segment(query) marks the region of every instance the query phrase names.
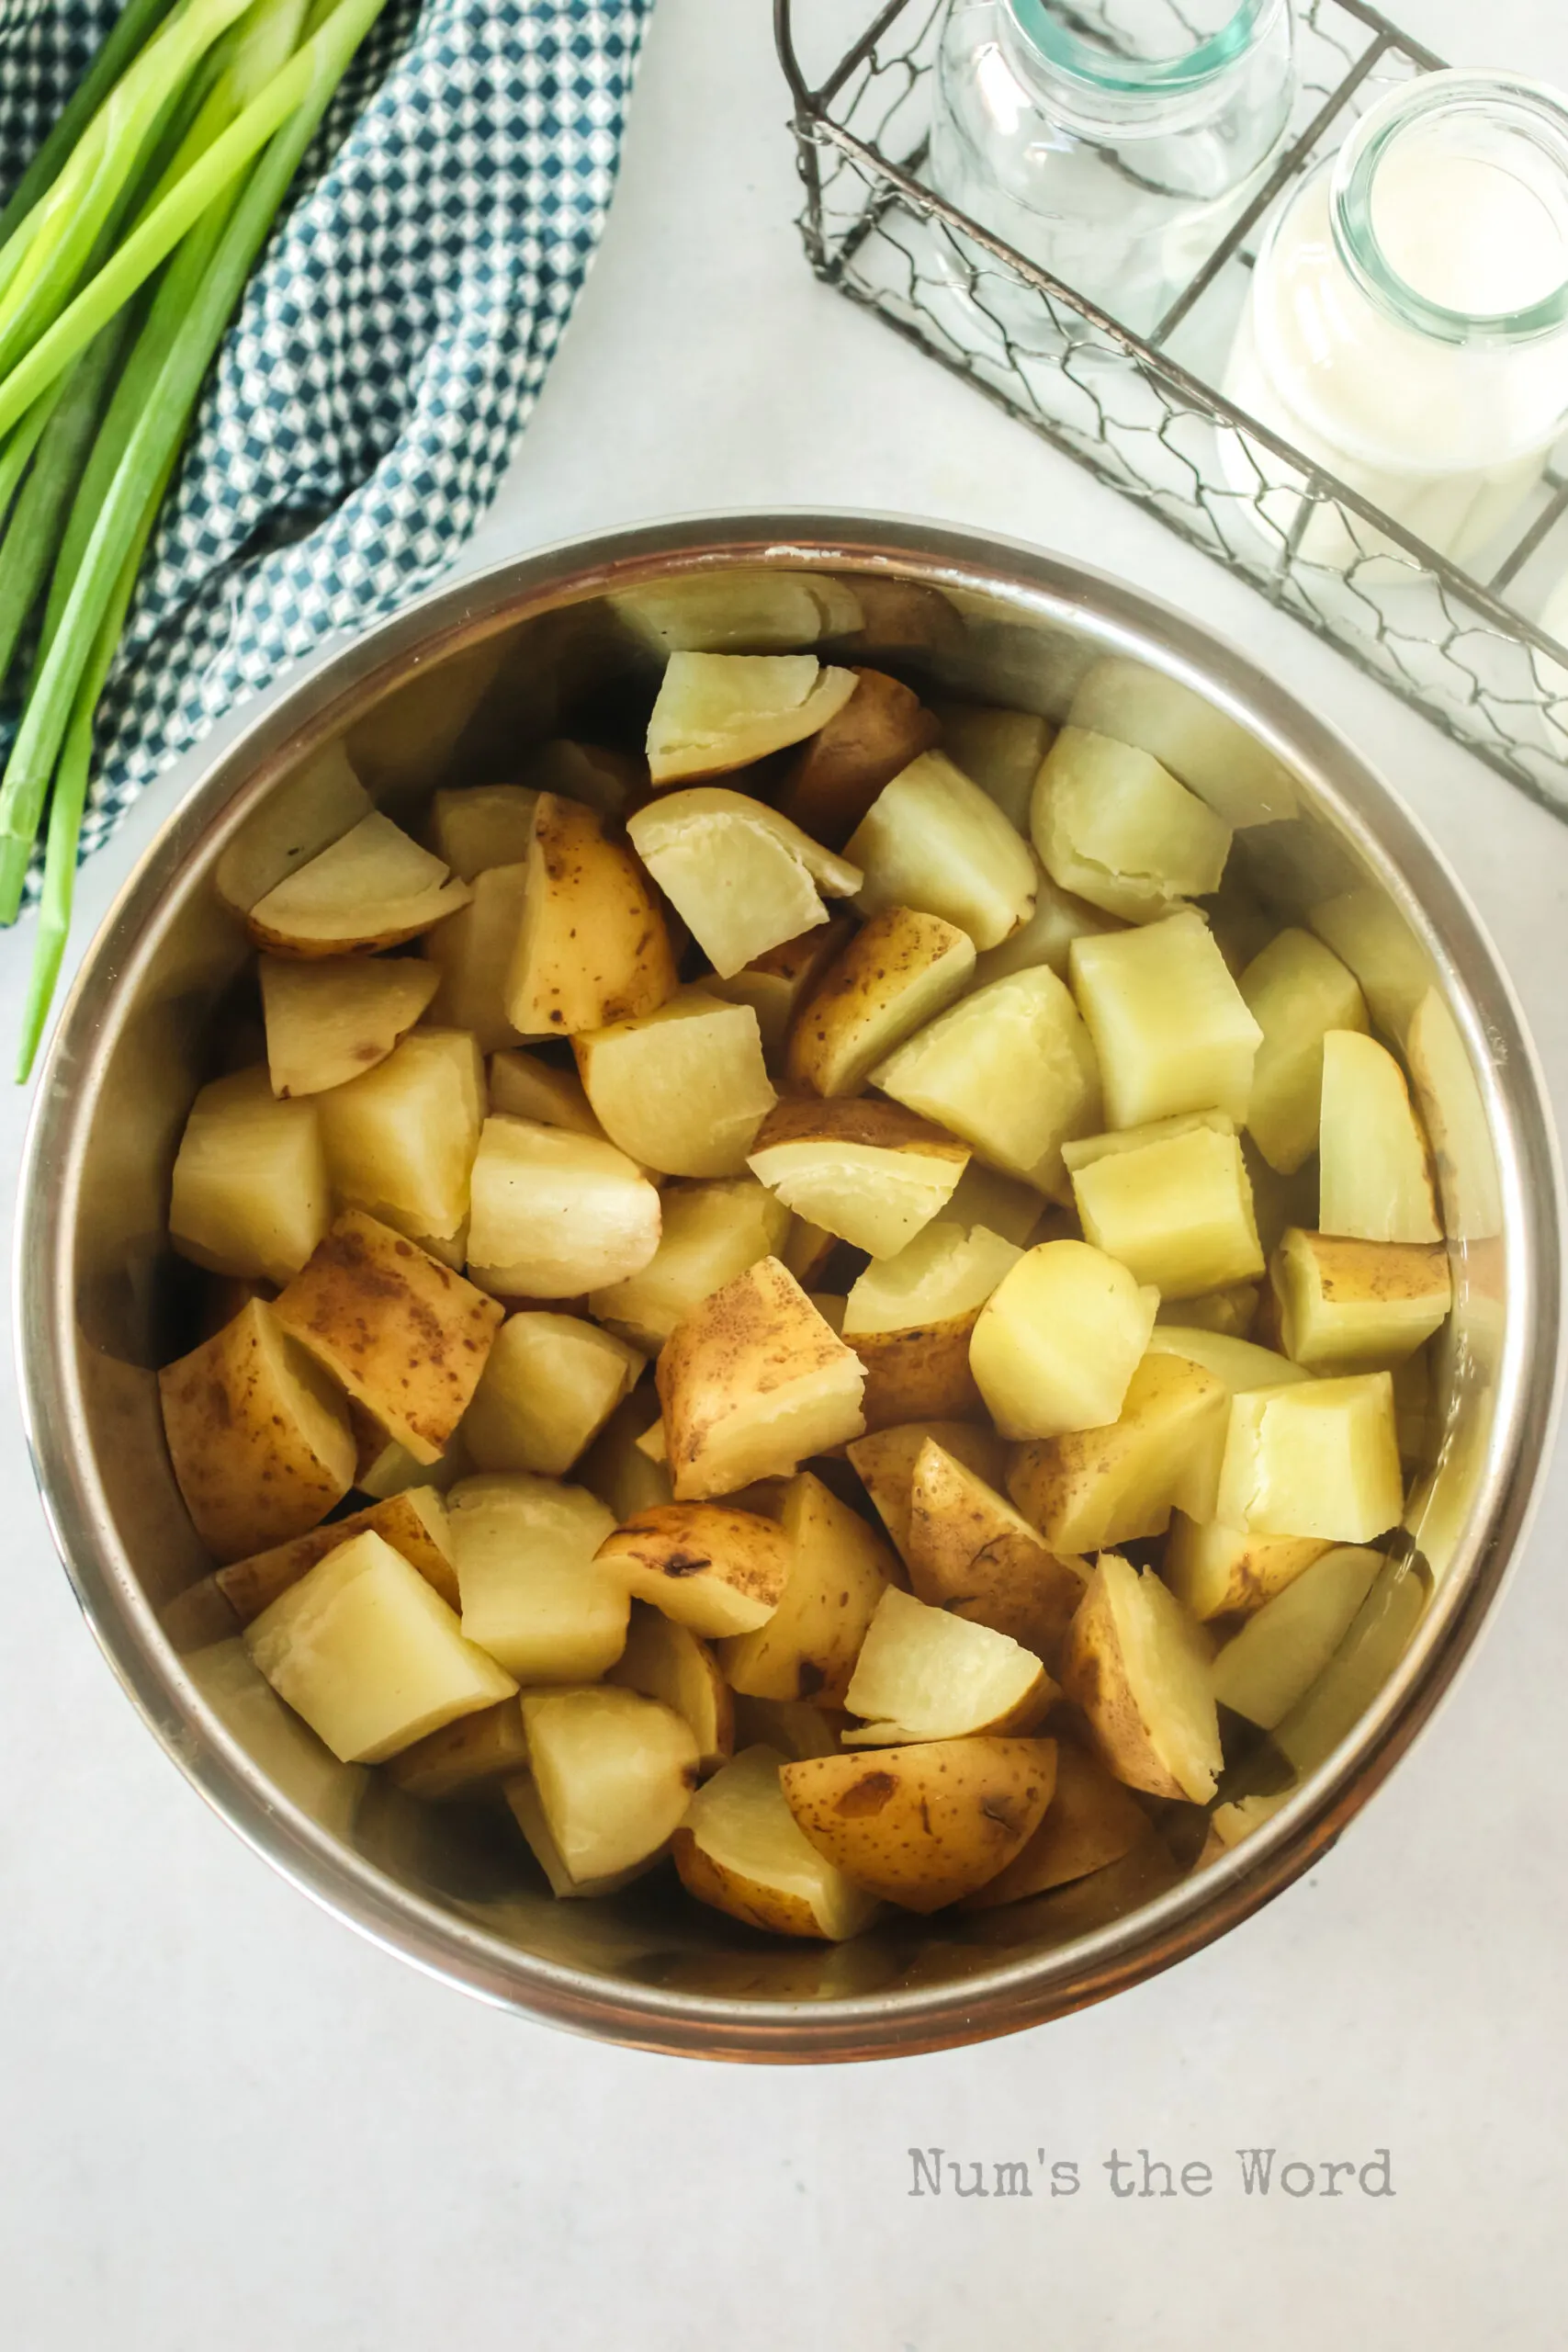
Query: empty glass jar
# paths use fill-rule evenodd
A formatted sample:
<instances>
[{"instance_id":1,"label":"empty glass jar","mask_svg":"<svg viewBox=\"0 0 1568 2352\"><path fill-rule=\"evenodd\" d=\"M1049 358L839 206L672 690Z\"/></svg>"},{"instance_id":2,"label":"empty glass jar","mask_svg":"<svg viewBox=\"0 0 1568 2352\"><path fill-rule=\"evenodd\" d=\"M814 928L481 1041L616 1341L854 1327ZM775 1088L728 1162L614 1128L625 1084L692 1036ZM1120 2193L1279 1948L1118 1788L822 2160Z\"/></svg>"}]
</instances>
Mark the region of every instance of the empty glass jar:
<instances>
[{"instance_id":1,"label":"empty glass jar","mask_svg":"<svg viewBox=\"0 0 1568 2352\"><path fill-rule=\"evenodd\" d=\"M934 188L982 226L1134 331L1147 334L1220 239L1268 169L1286 127L1293 88L1290 0L1187 0L1180 13L1166 0L951 0L937 62L928 175Z\"/></svg>"}]
</instances>

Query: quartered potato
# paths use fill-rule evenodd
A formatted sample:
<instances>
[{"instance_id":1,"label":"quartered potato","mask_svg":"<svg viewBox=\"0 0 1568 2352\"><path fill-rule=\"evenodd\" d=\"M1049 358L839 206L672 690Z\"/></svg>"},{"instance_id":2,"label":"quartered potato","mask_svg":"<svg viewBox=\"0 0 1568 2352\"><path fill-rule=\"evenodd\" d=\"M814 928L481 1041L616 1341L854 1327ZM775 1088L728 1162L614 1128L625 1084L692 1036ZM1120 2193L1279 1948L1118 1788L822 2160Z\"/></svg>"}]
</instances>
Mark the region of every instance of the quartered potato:
<instances>
[{"instance_id":1,"label":"quartered potato","mask_svg":"<svg viewBox=\"0 0 1568 2352\"><path fill-rule=\"evenodd\" d=\"M794 1222L785 1204L752 1177L704 1182L670 1184L660 1194L661 1231L656 1254L637 1273L592 1293L589 1303L594 1316L641 1348L656 1352L682 1319L712 1294L762 1258L781 1253Z\"/></svg>"},{"instance_id":2,"label":"quartered potato","mask_svg":"<svg viewBox=\"0 0 1568 2352\"><path fill-rule=\"evenodd\" d=\"M480 1285L505 1297L572 1299L641 1270L658 1250L661 1227L660 1193L633 1161L613 1145L561 1128L513 1117L486 1118L472 1169L468 1265Z\"/></svg>"},{"instance_id":3,"label":"quartered potato","mask_svg":"<svg viewBox=\"0 0 1568 2352\"><path fill-rule=\"evenodd\" d=\"M1318 1678L1344 1638L1384 1563L1383 1555L1364 1548L1342 1547L1326 1551L1261 1607L1219 1652L1213 1662L1213 1687L1217 1701L1265 1730L1274 1729Z\"/></svg>"},{"instance_id":4,"label":"quartered potato","mask_svg":"<svg viewBox=\"0 0 1568 2352\"><path fill-rule=\"evenodd\" d=\"M815 839L834 848L841 845L860 823L884 786L938 740L938 722L908 687L881 671L857 668L855 691L792 761L775 800L780 812Z\"/></svg>"},{"instance_id":5,"label":"quartered potato","mask_svg":"<svg viewBox=\"0 0 1568 2352\"><path fill-rule=\"evenodd\" d=\"M321 1135L334 1191L340 1204L365 1210L415 1241L446 1241L457 1236L468 1217L470 1177L485 1111L484 1067L473 1037L461 1029L413 1030L378 1066L319 1097Z\"/></svg>"},{"instance_id":6,"label":"quartered potato","mask_svg":"<svg viewBox=\"0 0 1568 2352\"><path fill-rule=\"evenodd\" d=\"M1109 1123L1122 1128L1182 1113L1220 1108L1239 1124L1246 1118L1261 1033L1201 914L1190 910L1119 933L1074 941L1068 954L1073 991L1097 1053Z\"/></svg>"},{"instance_id":7,"label":"quartered potato","mask_svg":"<svg viewBox=\"0 0 1568 2352\"><path fill-rule=\"evenodd\" d=\"M458 1595L450 1531L444 1500L434 1487L411 1488L331 1523L220 1568L211 1580L242 1625L251 1622L329 1553L361 1532L373 1532L406 1558L449 1606L457 1606Z\"/></svg>"},{"instance_id":8,"label":"quartered potato","mask_svg":"<svg viewBox=\"0 0 1568 2352\"><path fill-rule=\"evenodd\" d=\"M1270 1167L1288 1174L1300 1168L1317 1147L1325 1035L1331 1032L1362 1032L1369 1025L1365 1002L1354 974L1314 935L1297 929L1281 930L1247 966L1237 981L1242 995L1262 1031L1247 1113L1248 1129Z\"/></svg>"},{"instance_id":9,"label":"quartered potato","mask_svg":"<svg viewBox=\"0 0 1568 2352\"><path fill-rule=\"evenodd\" d=\"M1190 1132L1145 1142L1137 1148L1111 1151L1073 1172L1073 1190L1086 1240L1120 1261L1142 1283L1157 1287L1163 1301L1185 1299L1260 1276L1264 1270L1247 1171L1236 1136L1198 1125Z\"/></svg>"},{"instance_id":10,"label":"quartered potato","mask_svg":"<svg viewBox=\"0 0 1568 2352\"><path fill-rule=\"evenodd\" d=\"M865 1370L863 1409L868 1429L884 1429L919 1419L979 1419L984 1408L970 1362L972 1338L983 1306L1021 1256L1015 1246L979 1227L968 1229L941 1217L931 1222L895 1256L873 1261L854 1284L846 1300L840 1330Z\"/></svg>"},{"instance_id":11,"label":"quartered potato","mask_svg":"<svg viewBox=\"0 0 1568 2352\"><path fill-rule=\"evenodd\" d=\"M764 1624L723 1642L718 1655L726 1678L736 1692L781 1702L800 1699L841 1706L868 1626L896 1571L890 1554L863 1519L837 1499L817 1476L800 1472L785 1492L780 1528L793 1556L780 1601Z\"/></svg>"},{"instance_id":12,"label":"quartered potato","mask_svg":"<svg viewBox=\"0 0 1568 2352\"><path fill-rule=\"evenodd\" d=\"M365 817L339 840L286 876L247 911L252 939L276 956L311 960L395 945L417 936L468 903L468 886L452 876L444 862L420 847L378 810Z\"/></svg>"},{"instance_id":13,"label":"quartered potato","mask_svg":"<svg viewBox=\"0 0 1568 2352\"><path fill-rule=\"evenodd\" d=\"M1056 732L1052 721L1032 713L999 707L944 701L936 705L942 750L952 761L996 803L1021 835L1027 833L1035 779Z\"/></svg>"},{"instance_id":14,"label":"quartered potato","mask_svg":"<svg viewBox=\"0 0 1568 2352\"><path fill-rule=\"evenodd\" d=\"M382 1061L427 1009L441 976L427 964L414 957L343 957L306 963L263 956L258 964L272 1092L280 1099L317 1094L361 1075Z\"/></svg>"},{"instance_id":15,"label":"quartered potato","mask_svg":"<svg viewBox=\"0 0 1568 2352\"><path fill-rule=\"evenodd\" d=\"M603 1674L622 1654L627 1634L628 1604L625 1594L595 1575L592 1557L613 1523L608 1510L583 1488L539 1476L515 1475L469 1477L453 1488L449 1499L449 1528L459 1593L463 1633L526 1684L578 1682Z\"/></svg>"},{"instance_id":16,"label":"quartered potato","mask_svg":"<svg viewBox=\"0 0 1568 2352\"><path fill-rule=\"evenodd\" d=\"M1198 1519L1213 1518L1229 1419L1230 1396L1223 1383L1193 1363L1173 1355L1149 1354L1135 1368L1117 1419L1111 1425L1066 1433L1020 1447L1008 1472L1008 1490L1028 1521L1055 1551L1070 1555L1095 1552L1165 1532L1175 1507Z\"/></svg>"},{"instance_id":17,"label":"quartered potato","mask_svg":"<svg viewBox=\"0 0 1568 2352\"><path fill-rule=\"evenodd\" d=\"M299 771L282 782L245 820L217 862L214 885L220 903L243 921L264 896L373 813L373 802L355 773L342 741L320 749Z\"/></svg>"},{"instance_id":18,"label":"quartered potato","mask_svg":"<svg viewBox=\"0 0 1568 2352\"><path fill-rule=\"evenodd\" d=\"M525 1693L521 1702L529 1757L528 1779L506 1785L514 1814L557 1894L589 1895L625 1883L663 1854L686 1809L698 1775L697 1744L689 1725L671 1708L634 1691L614 1687L591 1687Z\"/></svg>"},{"instance_id":19,"label":"quartered potato","mask_svg":"<svg viewBox=\"0 0 1568 2352\"><path fill-rule=\"evenodd\" d=\"M257 1548L288 1541L315 1527L347 1492L355 1473L355 1449L345 1402L304 1350L295 1345L274 1308L253 1299L229 1326L159 1374L163 1422L176 1482L199 1538L221 1562L240 1560Z\"/></svg>"},{"instance_id":20,"label":"quartered potato","mask_svg":"<svg viewBox=\"0 0 1568 2352\"><path fill-rule=\"evenodd\" d=\"M1100 1755L1114 1777L1153 1795L1205 1804L1212 1798L1222 1762L1210 1659L1204 1636L1154 1571L1140 1572L1117 1554L1101 1555L1069 1635L1063 1670L1064 1689L1081 1708Z\"/></svg>"},{"instance_id":21,"label":"quartered potato","mask_svg":"<svg viewBox=\"0 0 1568 2352\"><path fill-rule=\"evenodd\" d=\"M682 1883L691 1894L750 1926L787 1935L839 1941L860 1933L877 1914L877 1899L856 1886L806 1838L783 1793L780 1774L788 1758L773 1748L754 1745L694 1794L674 1839L673 1855Z\"/></svg>"},{"instance_id":22,"label":"quartered potato","mask_svg":"<svg viewBox=\"0 0 1568 2352\"><path fill-rule=\"evenodd\" d=\"M1093 1756L1068 1739L1055 1741L1055 1781L1044 1816L1015 1860L966 1900L963 1908L976 1910L1026 1899L1086 1876L1122 1859L1151 1834L1148 1816L1124 1786L1112 1777Z\"/></svg>"},{"instance_id":23,"label":"quartered potato","mask_svg":"<svg viewBox=\"0 0 1568 2352\"><path fill-rule=\"evenodd\" d=\"M996 804L941 752L926 752L886 786L849 839L845 855L865 874L856 902L864 915L874 916L894 908L913 909L936 915L964 931L978 950L997 945L1027 918L1034 903L1037 868L1028 847Z\"/></svg>"},{"instance_id":24,"label":"quartered potato","mask_svg":"<svg viewBox=\"0 0 1568 2352\"><path fill-rule=\"evenodd\" d=\"M524 913L528 870L525 862L487 868L474 877L469 904L428 933L422 943L423 955L435 972L439 984L431 1019L447 1027L468 1031L481 1055L514 1046L521 1038L508 1011L507 984Z\"/></svg>"},{"instance_id":25,"label":"quartered potato","mask_svg":"<svg viewBox=\"0 0 1568 2352\"><path fill-rule=\"evenodd\" d=\"M1129 1270L1087 1243L1064 1238L1041 1244L1024 1253L1000 1282L980 1312L970 1345L970 1367L999 1434L1015 1439L1048 1437L1077 1430L1099 1430L1116 1419L1153 1329L1158 1294L1140 1285Z\"/></svg>"},{"instance_id":26,"label":"quartered potato","mask_svg":"<svg viewBox=\"0 0 1568 2352\"><path fill-rule=\"evenodd\" d=\"M926 1440L916 1460L910 1483L907 1542L910 1583L918 1600L1009 1636L1050 1666L1056 1662L1064 1636L1083 1595L1086 1575L1080 1562L1048 1550L1035 1528L1009 1500L936 1440Z\"/></svg>"},{"instance_id":27,"label":"quartered potato","mask_svg":"<svg viewBox=\"0 0 1568 2352\"><path fill-rule=\"evenodd\" d=\"M1271 1279L1280 1307L1281 1338L1290 1358L1311 1370L1329 1374L1396 1368L1445 1321L1452 1303L1452 1283L1445 1246L1343 1238L1293 1229L1286 1233L1272 1261Z\"/></svg>"},{"instance_id":28,"label":"quartered potato","mask_svg":"<svg viewBox=\"0 0 1568 2352\"><path fill-rule=\"evenodd\" d=\"M465 1444L475 1469L486 1472L532 1472L558 1477L572 1466L643 1373L646 1360L638 1351L584 1318L542 1309L511 1315L498 1331L462 1426Z\"/></svg>"},{"instance_id":29,"label":"quartered potato","mask_svg":"<svg viewBox=\"0 0 1568 2352\"><path fill-rule=\"evenodd\" d=\"M766 1623L779 1606L793 1567L790 1540L773 1521L730 1504L678 1502L649 1509L603 1538L594 1556L594 1568L606 1584L645 1603L705 1638L746 1634Z\"/></svg>"},{"instance_id":30,"label":"quartered potato","mask_svg":"<svg viewBox=\"0 0 1568 2352\"><path fill-rule=\"evenodd\" d=\"M851 1714L864 1719L844 1731L845 1747L896 1744L1031 1730L1059 1693L1038 1657L1004 1634L921 1601L891 1585L882 1594L864 1635L843 1702Z\"/></svg>"},{"instance_id":31,"label":"quartered potato","mask_svg":"<svg viewBox=\"0 0 1568 2352\"><path fill-rule=\"evenodd\" d=\"M998 1874L1027 1842L1050 1802L1055 1775L1055 1743L1051 1740L988 1736L919 1743L883 1749L874 1756L846 1755L795 1761L783 1766L779 1779L790 1811L810 1843L852 1881L869 1893L919 1913L931 1912L960 1899Z\"/></svg>"},{"instance_id":32,"label":"quartered potato","mask_svg":"<svg viewBox=\"0 0 1568 2352\"><path fill-rule=\"evenodd\" d=\"M1429 1244L1441 1240L1428 1143L1411 1102L1404 1074L1392 1055L1373 1039L1339 1027L1324 1038L1321 1101L1319 1226L1325 1235L1397 1243Z\"/></svg>"},{"instance_id":33,"label":"quartered potato","mask_svg":"<svg viewBox=\"0 0 1568 2352\"><path fill-rule=\"evenodd\" d=\"M547 793L538 799L527 857L521 916L504 985L504 1011L519 1035L568 1036L652 1012L673 993L678 981L674 957L663 912L638 863L624 844L608 837L602 820L581 804Z\"/></svg>"},{"instance_id":34,"label":"quartered potato","mask_svg":"<svg viewBox=\"0 0 1568 2352\"><path fill-rule=\"evenodd\" d=\"M1056 737L1038 774L1031 804L1030 831L1042 863L1058 887L1132 923L1146 922L1219 888L1231 844L1231 828L1146 752L1078 726L1067 725Z\"/></svg>"},{"instance_id":35,"label":"quartered potato","mask_svg":"<svg viewBox=\"0 0 1568 2352\"><path fill-rule=\"evenodd\" d=\"M1001 1486L1009 1450L989 1428L958 1420L927 1419L887 1427L853 1441L847 1449L850 1460L902 1559L908 1562L915 1467L928 1441L933 1441L945 1455L993 1488Z\"/></svg>"},{"instance_id":36,"label":"quartered potato","mask_svg":"<svg viewBox=\"0 0 1568 2352\"><path fill-rule=\"evenodd\" d=\"M1234 1396L1214 1516L1226 1524L1255 1533L1323 1538L1336 1544L1364 1544L1398 1523L1404 1502L1392 1378L1385 1371L1248 1392Z\"/></svg>"},{"instance_id":37,"label":"quartered potato","mask_svg":"<svg viewBox=\"0 0 1568 2352\"><path fill-rule=\"evenodd\" d=\"M332 1212L332 1185L315 1100L278 1102L266 1069L264 1066L219 1079L200 1090L192 1106L175 1159L169 1212L170 1240L179 1254L218 1274L283 1283L304 1264L327 1230Z\"/></svg>"},{"instance_id":38,"label":"quartered potato","mask_svg":"<svg viewBox=\"0 0 1568 2352\"><path fill-rule=\"evenodd\" d=\"M1215 1521L1197 1521L1179 1510L1173 1513L1162 1573L1175 1594L1199 1622L1227 1615L1252 1613L1289 1585L1330 1547L1325 1539L1255 1535Z\"/></svg>"},{"instance_id":39,"label":"quartered potato","mask_svg":"<svg viewBox=\"0 0 1568 2352\"><path fill-rule=\"evenodd\" d=\"M786 1075L795 1085L824 1098L859 1094L875 1065L964 991L976 968L976 946L966 933L939 916L899 906L873 916L824 974L797 1012L787 1041Z\"/></svg>"},{"instance_id":40,"label":"quartered potato","mask_svg":"<svg viewBox=\"0 0 1568 2352\"><path fill-rule=\"evenodd\" d=\"M775 1105L758 1131L747 1159L755 1176L795 1214L877 1259L894 1256L944 1207L969 1159L968 1148L943 1130L895 1104L876 1102L787 1101Z\"/></svg>"},{"instance_id":41,"label":"quartered potato","mask_svg":"<svg viewBox=\"0 0 1568 2352\"><path fill-rule=\"evenodd\" d=\"M706 1776L728 1760L734 1747L734 1704L731 1691L708 1645L689 1628L640 1601L633 1605L625 1647L605 1676L608 1682L640 1692L669 1706L689 1724L698 1747L698 1770Z\"/></svg>"},{"instance_id":42,"label":"quartered potato","mask_svg":"<svg viewBox=\"0 0 1568 2352\"><path fill-rule=\"evenodd\" d=\"M813 995L825 974L841 954L854 933L852 920L839 914L766 952L729 976L704 975L704 992L733 1003L750 1005L756 1015L765 1057L772 1066L780 1062L786 1053L791 1029L799 1010Z\"/></svg>"},{"instance_id":43,"label":"quartered potato","mask_svg":"<svg viewBox=\"0 0 1568 2352\"><path fill-rule=\"evenodd\" d=\"M432 834L438 854L462 881L471 884L485 871L525 864L528 856L540 791L513 782L437 790L432 801Z\"/></svg>"},{"instance_id":44,"label":"quartered potato","mask_svg":"<svg viewBox=\"0 0 1568 2352\"><path fill-rule=\"evenodd\" d=\"M648 728L647 750L650 776L655 786L703 779L745 765L815 735L848 703L859 684L855 672L821 665L813 654L752 655L677 650L671 653Z\"/></svg>"},{"instance_id":45,"label":"quartered potato","mask_svg":"<svg viewBox=\"0 0 1568 2352\"><path fill-rule=\"evenodd\" d=\"M746 1172L746 1157L758 1128L777 1098L765 1067L757 1017L749 1005L732 1004L694 987L682 990L654 1012L591 1032L573 1040L580 1073L590 1102L611 1139L636 1160L664 1174L693 1177L739 1176Z\"/></svg>"},{"instance_id":46,"label":"quartered potato","mask_svg":"<svg viewBox=\"0 0 1568 2352\"><path fill-rule=\"evenodd\" d=\"M629 819L627 831L638 856L721 978L737 974L759 956L828 920L823 897L852 898L863 884L859 868L824 850L788 819L741 792L717 786L702 786L662 795Z\"/></svg>"}]
</instances>

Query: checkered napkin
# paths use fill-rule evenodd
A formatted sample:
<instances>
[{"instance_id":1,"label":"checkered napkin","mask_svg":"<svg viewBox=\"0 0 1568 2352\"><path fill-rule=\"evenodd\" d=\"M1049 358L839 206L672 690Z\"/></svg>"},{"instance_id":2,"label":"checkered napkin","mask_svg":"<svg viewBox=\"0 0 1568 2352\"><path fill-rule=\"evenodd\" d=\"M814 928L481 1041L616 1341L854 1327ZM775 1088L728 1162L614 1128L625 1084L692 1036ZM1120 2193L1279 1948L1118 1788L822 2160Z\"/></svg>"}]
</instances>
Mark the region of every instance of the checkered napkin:
<instances>
[{"instance_id":1,"label":"checkered napkin","mask_svg":"<svg viewBox=\"0 0 1568 2352\"><path fill-rule=\"evenodd\" d=\"M145 784L219 719L335 630L359 628L411 599L450 564L491 501L544 378L604 227L649 0L390 0L341 86L222 347L153 542L100 716L82 854L103 843ZM0 0L0 188L8 192L117 14L118 0Z\"/></svg>"}]
</instances>

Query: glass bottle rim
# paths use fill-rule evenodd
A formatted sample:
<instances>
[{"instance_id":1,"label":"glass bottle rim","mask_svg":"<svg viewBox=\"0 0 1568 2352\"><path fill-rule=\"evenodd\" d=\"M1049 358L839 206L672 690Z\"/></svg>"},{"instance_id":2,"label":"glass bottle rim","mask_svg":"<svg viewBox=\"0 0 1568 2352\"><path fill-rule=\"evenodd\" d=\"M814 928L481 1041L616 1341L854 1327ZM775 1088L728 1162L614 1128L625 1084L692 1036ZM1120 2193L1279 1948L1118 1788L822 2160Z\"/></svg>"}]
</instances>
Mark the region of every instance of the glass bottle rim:
<instances>
[{"instance_id":1,"label":"glass bottle rim","mask_svg":"<svg viewBox=\"0 0 1568 2352\"><path fill-rule=\"evenodd\" d=\"M1052 68L1097 92L1126 96L1173 96L1198 90L1225 73L1254 47L1285 4L1285 0L1238 0L1233 15L1215 31L1180 55L1161 59L1111 54L1083 39L1043 0L1006 0L1014 23Z\"/></svg>"},{"instance_id":2,"label":"glass bottle rim","mask_svg":"<svg viewBox=\"0 0 1568 2352\"><path fill-rule=\"evenodd\" d=\"M1503 120L1552 157L1562 173L1568 209L1568 103L1547 85L1518 77L1447 69L1420 76L1380 100L1359 121L1334 160L1329 196L1330 225L1338 257L1360 290L1394 322L1446 343L1513 345L1551 334L1568 325L1568 271L1559 286L1532 304L1514 310L1481 312L1448 307L1422 294L1396 271L1378 239L1372 214L1372 193L1378 172L1394 143L1414 126L1439 113L1485 110L1493 121Z\"/></svg>"}]
</instances>

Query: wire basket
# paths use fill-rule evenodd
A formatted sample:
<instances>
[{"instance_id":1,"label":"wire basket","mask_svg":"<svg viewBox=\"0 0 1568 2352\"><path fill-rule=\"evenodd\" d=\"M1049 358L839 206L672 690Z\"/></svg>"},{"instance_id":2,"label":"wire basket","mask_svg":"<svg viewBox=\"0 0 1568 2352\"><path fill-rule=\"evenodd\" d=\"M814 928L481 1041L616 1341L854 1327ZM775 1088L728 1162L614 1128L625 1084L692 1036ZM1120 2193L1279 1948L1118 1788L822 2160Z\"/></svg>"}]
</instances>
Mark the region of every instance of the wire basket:
<instances>
[{"instance_id":1,"label":"wire basket","mask_svg":"<svg viewBox=\"0 0 1568 2352\"><path fill-rule=\"evenodd\" d=\"M791 0L773 0L777 48L795 98L805 246L816 272L1194 545L1233 569L1559 816L1568 817L1568 651L1529 616L1568 569L1568 473L1559 450L1529 509L1474 573L1459 567L1228 401L1216 386L1245 299L1261 224L1282 190L1341 142L1361 113L1392 86L1443 62L1360 0L1297 0L1295 109L1275 169L1144 339L981 227L923 183L930 84L946 0L888 0L818 87L807 84L795 43Z\"/></svg>"}]
</instances>

